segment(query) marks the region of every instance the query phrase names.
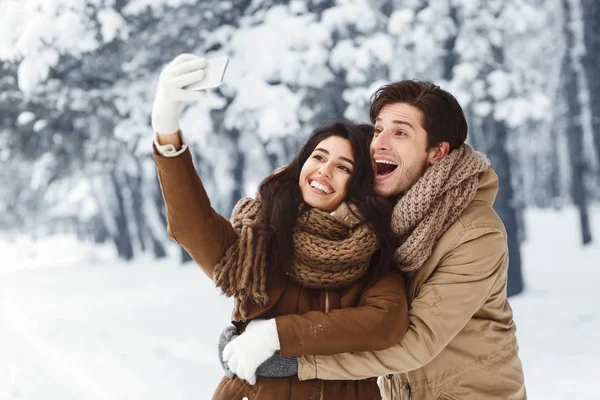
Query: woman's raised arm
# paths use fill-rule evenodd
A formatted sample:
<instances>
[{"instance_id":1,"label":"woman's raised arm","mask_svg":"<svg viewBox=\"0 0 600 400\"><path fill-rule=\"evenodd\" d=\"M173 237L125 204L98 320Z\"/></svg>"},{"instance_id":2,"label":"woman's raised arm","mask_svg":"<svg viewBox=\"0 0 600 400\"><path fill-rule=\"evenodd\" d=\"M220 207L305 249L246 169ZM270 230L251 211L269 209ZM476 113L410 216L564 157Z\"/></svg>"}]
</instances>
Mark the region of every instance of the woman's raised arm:
<instances>
[{"instance_id":1,"label":"woman's raised arm","mask_svg":"<svg viewBox=\"0 0 600 400\"><path fill-rule=\"evenodd\" d=\"M161 190L165 201L169 236L181 245L201 267L212 280L214 267L222 257L229 246L235 242L237 236L229 221L215 212L193 164L190 152L182 142L179 130L179 109L182 101L198 100L203 97L203 93L183 88L203 79L206 62L203 58L189 54L182 54L169 63L161 73L152 112L152 125L155 135L154 153Z\"/></svg>"},{"instance_id":2,"label":"woman's raised arm","mask_svg":"<svg viewBox=\"0 0 600 400\"><path fill-rule=\"evenodd\" d=\"M174 157L162 157L155 148L154 156L156 163L158 176L165 203L169 236L183 247L212 280L214 267L223 256L228 247L235 243L237 236L230 222L219 214L213 209L200 179L194 167L189 150L185 150L181 155Z\"/></svg>"}]
</instances>

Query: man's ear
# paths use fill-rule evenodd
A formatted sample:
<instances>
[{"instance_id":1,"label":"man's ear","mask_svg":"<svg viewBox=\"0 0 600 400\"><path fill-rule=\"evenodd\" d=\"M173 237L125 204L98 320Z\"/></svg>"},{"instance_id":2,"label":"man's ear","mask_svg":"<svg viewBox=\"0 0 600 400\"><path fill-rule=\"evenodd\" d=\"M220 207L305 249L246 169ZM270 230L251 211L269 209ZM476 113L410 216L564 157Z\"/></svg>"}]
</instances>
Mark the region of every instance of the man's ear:
<instances>
[{"instance_id":1,"label":"man's ear","mask_svg":"<svg viewBox=\"0 0 600 400\"><path fill-rule=\"evenodd\" d=\"M450 146L448 142L441 142L430 149L428 153L428 162L430 166L436 163L450 152Z\"/></svg>"}]
</instances>

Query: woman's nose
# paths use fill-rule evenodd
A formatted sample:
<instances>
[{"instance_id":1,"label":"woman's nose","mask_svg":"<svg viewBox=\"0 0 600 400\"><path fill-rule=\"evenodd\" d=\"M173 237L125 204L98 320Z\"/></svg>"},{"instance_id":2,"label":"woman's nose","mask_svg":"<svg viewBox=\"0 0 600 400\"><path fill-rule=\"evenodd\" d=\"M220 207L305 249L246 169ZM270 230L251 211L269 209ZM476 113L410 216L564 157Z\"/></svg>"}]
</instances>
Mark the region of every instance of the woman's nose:
<instances>
[{"instance_id":1,"label":"woman's nose","mask_svg":"<svg viewBox=\"0 0 600 400\"><path fill-rule=\"evenodd\" d=\"M324 177L331 178L331 170L329 165L327 164L324 165L320 167L318 171L320 175L323 175Z\"/></svg>"}]
</instances>

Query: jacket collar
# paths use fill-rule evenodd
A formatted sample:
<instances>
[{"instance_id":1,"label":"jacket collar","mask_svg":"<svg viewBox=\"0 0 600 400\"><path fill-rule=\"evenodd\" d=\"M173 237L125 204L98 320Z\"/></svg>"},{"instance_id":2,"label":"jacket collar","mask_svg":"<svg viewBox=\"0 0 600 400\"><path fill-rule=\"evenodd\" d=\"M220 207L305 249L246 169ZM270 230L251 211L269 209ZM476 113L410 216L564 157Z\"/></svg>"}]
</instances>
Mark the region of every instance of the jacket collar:
<instances>
[{"instance_id":1,"label":"jacket collar","mask_svg":"<svg viewBox=\"0 0 600 400\"><path fill-rule=\"evenodd\" d=\"M483 172L479 176L479 182L477 191L473 201L477 200L485 202L492 206L496 198L498 192L499 184L498 176L492 168L490 168Z\"/></svg>"}]
</instances>

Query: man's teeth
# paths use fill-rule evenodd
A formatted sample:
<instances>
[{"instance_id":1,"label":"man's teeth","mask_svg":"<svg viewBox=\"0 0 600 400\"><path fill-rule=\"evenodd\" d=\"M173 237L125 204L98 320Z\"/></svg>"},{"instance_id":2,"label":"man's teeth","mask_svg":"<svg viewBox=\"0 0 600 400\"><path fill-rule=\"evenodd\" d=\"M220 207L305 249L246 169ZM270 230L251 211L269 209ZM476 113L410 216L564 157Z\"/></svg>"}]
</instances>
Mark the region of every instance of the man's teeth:
<instances>
[{"instance_id":1,"label":"man's teeth","mask_svg":"<svg viewBox=\"0 0 600 400\"><path fill-rule=\"evenodd\" d=\"M395 165L397 166L398 164L392 161L386 160L375 160L376 163L383 164Z\"/></svg>"},{"instance_id":2,"label":"man's teeth","mask_svg":"<svg viewBox=\"0 0 600 400\"><path fill-rule=\"evenodd\" d=\"M327 194L333 193L332 192L332 190L327 187L326 186L321 184L316 181L312 180L314 181L311 181L310 186L319 190Z\"/></svg>"}]
</instances>

